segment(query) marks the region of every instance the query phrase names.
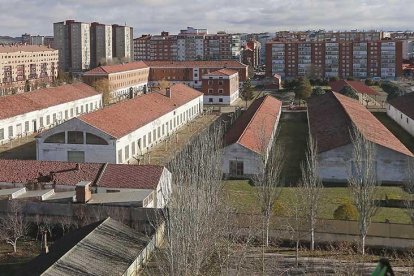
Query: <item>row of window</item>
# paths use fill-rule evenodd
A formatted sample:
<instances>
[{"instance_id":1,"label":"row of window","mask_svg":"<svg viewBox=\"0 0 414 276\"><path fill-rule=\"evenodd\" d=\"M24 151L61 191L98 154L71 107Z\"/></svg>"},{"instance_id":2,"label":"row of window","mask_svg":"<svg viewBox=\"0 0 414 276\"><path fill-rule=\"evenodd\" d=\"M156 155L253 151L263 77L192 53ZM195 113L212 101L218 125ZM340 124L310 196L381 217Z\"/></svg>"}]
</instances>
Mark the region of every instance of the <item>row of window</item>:
<instances>
[{"instance_id":1,"label":"row of window","mask_svg":"<svg viewBox=\"0 0 414 276\"><path fill-rule=\"evenodd\" d=\"M171 120L157 127L151 131L134 141L130 145L126 145L123 149L118 149L117 163L122 163L127 161L134 156L142 154L143 151L158 141L166 136L172 131L185 123L199 113L200 104L198 104L175 116Z\"/></svg>"}]
</instances>

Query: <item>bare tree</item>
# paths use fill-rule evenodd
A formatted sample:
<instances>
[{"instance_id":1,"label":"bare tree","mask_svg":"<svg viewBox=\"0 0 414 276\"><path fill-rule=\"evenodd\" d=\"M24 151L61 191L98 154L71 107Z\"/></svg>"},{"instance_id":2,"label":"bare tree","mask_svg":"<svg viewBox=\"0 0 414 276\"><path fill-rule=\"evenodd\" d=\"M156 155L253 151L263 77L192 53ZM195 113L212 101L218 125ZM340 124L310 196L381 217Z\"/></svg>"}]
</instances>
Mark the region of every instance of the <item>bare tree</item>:
<instances>
[{"instance_id":1,"label":"bare tree","mask_svg":"<svg viewBox=\"0 0 414 276\"><path fill-rule=\"evenodd\" d=\"M13 247L14 254L17 252L17 243L19 239L23 238L26 234L28 230L28 224L24 218L22 211L22 207L19 201L12 200L8 202L8 212L3 216L5 217L0 218L0 238Z\"/></svg>"},{"instance_id":2,"label":"bare tree","mask_svg":"<svg viewBox=\"0 0 414 276\"><path fill-rule=\"evenodd\" d=\"M405 202L406 211L411 220L411 222L414 226L414 196L413 198L414 192L414 158L410 158L408 161L408 171L407 169L408 174L408 178L406 182L405 183L405 187L404 187L406 191L409 195Z\"/></svg>"},{"instance_id":3,"label":"bare tree","mask_svg":"<svg viewBox=\"0 0 414 276\"><path fill-rule=\"evenodd\" d=\"M377 189L377 185L380 185L376 178L376 154L375 145L364 137L362 133L354 126L350 134L353 147L353 151L352 158L348 174L348 185L352 196L351 199L356 207L358 212L358 221L362 254L365 255L365 246L366 236L372 219L377 209L375 198L375 194Z\"/></svg>"},{"instance_id":4,"label":"bare tree","mask_svg":"<svg viewBox=\"0 0 414 276\"><path fill-rule=\"evenodd\" d=\"M319 213L319 203L323 186L321 179L319 175L319 166L317 152L317 146L314 140L310 134L308 142L308 149L305 160L301 165L301 169L302 177L299 187L298 192L302 193L303 203L305 207L304 209L306 217L308 220L311 239L310 238L311 242L310 246L311 250L314 250L315 238L315 230L317 222L317 218Z\"/></svg>"},{"instance_id":5,"label":"bare tree","mask_svg":"<svg viewBox=\"0 0 414 276\"><path fill-rule=\"evenodd\" d=\"M213 257L218 253L220 241L223 237L224 222L222 210L225 203L222 196L221 166L222 136L221 127L217 126L202 133L195 139L167 166L172 173L173 177L172 194L168 191L164 194L170 194L169 198L165 198L167 205L163 213L165 228L165 250L157 255L160 273L167 275L200 275L211 269L213 264Z\"/></svg>"},{"instance_id":6,"label":"bare tree","mask_svg":"<svg viewBox=\"0 0 414 276\"><path fill-rule=\"evenodd\" d=\"M108 79L99 79L92 84L92 87L99 92L102 93L103 103L104 106L111 104L113 102L114 98L112 94L112 90Z\"/></svg>"}]
</instances>

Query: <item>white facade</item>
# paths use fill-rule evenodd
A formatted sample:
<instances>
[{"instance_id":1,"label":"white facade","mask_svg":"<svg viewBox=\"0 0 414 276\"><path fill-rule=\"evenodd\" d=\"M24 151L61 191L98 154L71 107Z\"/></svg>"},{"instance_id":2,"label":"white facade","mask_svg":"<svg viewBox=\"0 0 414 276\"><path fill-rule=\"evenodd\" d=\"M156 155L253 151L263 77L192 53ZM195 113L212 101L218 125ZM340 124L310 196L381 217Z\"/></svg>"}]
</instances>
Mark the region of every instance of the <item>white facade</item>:
<instances>
[{"instance_id":1,"label":"white facade","mask_svg":"<svg viewBox=\"0 0 414 276\"><path fill-rule=\"evenodd\" d=\"M414 136L414 120L403 113L399 110L397 109L393 106L387 103L386 105L387 115L391 118L403 128L413 136Z\"/></svg>"},{"instance_id":2,"label":"white facade","mask_svg":"<svg viewBox=\"0 0 414 276\"><path fill-rule=\"evenodd\" d=\"M81 114L90 112L102 108L102 95L98 94L93 96L65 103L30 112L7 118L0 120L0 143L5 143L10 141L10 139L15 139L19 137L24 137L33 133L39 131L55 126L67 120L80 115ZM36 93L35 91L30 93Z\"/></svg>"},{"instance_id":3,"label":"white facade","mask_svg":"<svg viewBox=\"0 0 414 276\"><path fill-rule=\"evenodd\" d=\"M74 118L38 136L37 141L37 160L64 161L84 162L115 163L119 164L125 163L149 151L155 145L169 136L182 126L196 117L202 112L203 107L202 94L200 96L151 122L120 138L116 138L76 118ZM79 142L78 140L76 145L69 140L72 130L81 133ZM59 143L48 143L47 139L55 134L59 134L62 139ZM88 142L89 136L92 142Z\"/></svg>"},{"instance_id":4,"label":"white facade","mask_svg":"<svg viewBox=\"0 0 414 276\"><path fill-rule=\"evenodd\" d=\"M205 95L203 96L203 100L205 104L211 104L226 105L230 105L239 98L239 90L237 90L237 91L229 96L211 95Z\"/></svg>"}]
</instances>

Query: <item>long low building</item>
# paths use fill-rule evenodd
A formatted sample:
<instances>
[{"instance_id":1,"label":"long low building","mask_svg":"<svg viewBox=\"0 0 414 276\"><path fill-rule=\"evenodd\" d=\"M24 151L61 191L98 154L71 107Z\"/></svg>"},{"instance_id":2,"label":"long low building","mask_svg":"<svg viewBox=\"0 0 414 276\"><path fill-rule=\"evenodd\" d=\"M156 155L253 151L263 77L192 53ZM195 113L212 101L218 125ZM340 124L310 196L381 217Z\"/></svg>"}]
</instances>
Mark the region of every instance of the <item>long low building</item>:
<instances>
[{"instance_id":1,"label":"long low building","mask_svg":"<svg viewBox=\"0 0 414 276\"><path fill-rule=\"evenodd\" d=\"M140 61L141 62L134 62L123 64L100 66L93 69L87 72L83 75L83 79L87 84L92 85L98 81L106 80L109 90L113 96L117 96L128 95L132 92L136 94L139 94L147 91L147 86L149 74L149 67L145 63Z\"/></svg>"},{"instance_id":2,"label":"long low building","mask_svg":"<svg viewBox=\"0 0 414 276\"><path fill-rule=\"evenodd\" d=\"M414 92L398 97L391 100L386 104L387 115L413 136L414 136Z\"/></svg>"},{"instance_id":3,"label":"long low building","mask_svg":"<svg viewBox=\"0 0 414 276\"><path fill-rule=\"evenodd\" d=\"M89 86L83 83L76 83L55 87L47 88L20 94L0 97L0 143L4 143L21 136L31 134L47 128L84 113L87 113L101 108L102 104L102 95Z\"/></svg>"},{"instance_id":4,"label":"long low building","mask_svg":"<svg viewBox=\"0 0 414 276\"><path fill-rule=\"evenodd\" d=\"M274 139L280 118L282 102L271 96L265 96L254 101L246 111L238 118L234 124L226 133L224 137L225 148L223 153L222 170L224 175L230 177L235 177L246 178L251 177L257 174L261 171L263 165L262 160L263 155L267 155L274 142Z\"/></svg>"},{"instance_id":5,"label":"long low building","mask_svg":"<svg viewBox=\"0 0 414 276\"><path fill-rule=\"evenodd\" d=\"M37 136L37 160L88 162L127 163L133 158L142 155L160 141L166 138L176 130L199 115L203 109L203 94L183 84L175 84L163 91L146 94L73 119L44 132Z\"/></svg>"},{"instance_id":6,"label":"long low building","mask_svg":"<svg viewBox=\"0 0 414 276\"><path fill-rule=\"evenodd\" d=\"M171 188L171 174L165 167L152 165L136 165L93 163L83 163L29 160L0 160L0 199L5 196L9 199L38 199L45 202L61 202L69 204L73 202L92 204L100 204L119 205L123 203L129 206L142 199L142 207L163 207L169 196Z\"/></svg>"},{"instance_id":7,"label":"long low building","mask_svg":"<svg viewBox=\"0 0 414 276\"><path fill-rule=\"evenodd\" d=\"M359 101L362 105L369 106L367 105L376 106L374 105L380 106L381 104L377 98L378 97L379 99L380 94L375 90L371 87L366 85L362 82L361 81L343 80L338 80L336 81L330 82L330 84L332 91L338 92L342 92L345 87L349 87L350 88L355 92L358 97Z\"/></svg>"},{"instance_id":8,"label":"long low building","mask_svg":"<svg viewBox=\"0 0 414 276\"><path fill-rule=\"evenodd\" d=\"M318 156L320 164L320 175L323 181L332 182L346 182L349 176L349 171L352 165L353 151L353 147L351 139L351 132L354 125L367 140L375 144L376 152L376 176L378 181L384 183L400 183L406 180L407 162L413 155L378 119L356 100L350 98L335 92L329 92L322 96L311 98L308 104L308 116L310 132L317 144L318 148Z\"/></svg>"}]
</instances>

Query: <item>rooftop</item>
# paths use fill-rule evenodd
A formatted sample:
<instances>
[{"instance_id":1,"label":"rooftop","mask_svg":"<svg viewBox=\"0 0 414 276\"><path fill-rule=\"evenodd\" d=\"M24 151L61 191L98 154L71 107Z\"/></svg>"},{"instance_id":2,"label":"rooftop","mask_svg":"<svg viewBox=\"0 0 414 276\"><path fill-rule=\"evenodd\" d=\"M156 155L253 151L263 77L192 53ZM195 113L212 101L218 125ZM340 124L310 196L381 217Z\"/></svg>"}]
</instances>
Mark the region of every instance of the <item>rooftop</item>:
<instances>
[{"instance_id":1,"label":"rooftop","mask_svg":"<svg viewBox=\"0 0 414 276\"><path fill-rule=\"evenodd\" d=\"M100 94L100 93L96 91L90 86L84 83L80 82L78 83L70 84L54 87L46 88L14 95L0 97L0 120L31 112L53 106Z\"/></svg>"},{"instance_id":2,"label":"rooftop","mask_svg":"<svg viewBox=\"0 0 414 276\"><path fill-rule=\"evenodd\" d=\"M375 90L369 86L366 85L360 81L340 80L336 80L338 81L330 82L331 89L336 92L341 92L344 87L348 86L355 90L357 93L371 95L379 95L379 93Z\"/></svg>"},{"instance_id":3,"label":"rooftop","mask_svg":"<svg viewBox=\"0 0 414 276\"><path fill-rule=\"evenodd\" d=\"M215 61L143 61L151 68L190 68L194 67L203 68L217 68L221 67L236 68L246 68L247 66L235 60L219 60Z\"/></svg>"},{"instance_id":4,"label":"rooftop","mask_svg":"<svg viewBox=\"0 0 414 276\"><path fill-rule=\"evenodd\" d=\"M135 61L137 62L133 62L122 64L110 65L100 66L93 69L84 73L85 76L94 75L102 75L121 72L129 71L133 70L142 69L148 68L148 67L144 62L140 61Z\"/></svg>"},{"instance_id":5,"label":"rooftop","mask_svg":"<svg viewBox=\"0 0 414 276\"><path fill-rule=\"evenodd\" d=\"M253 151L260 153L263 151L263 145L267 146L271 137L273 130L275 124L281 111L282 102L271 96L266 96L255 100L245 112L240 116L229 130L225 133L224 140L226 145L237 143Z\"/></svg>"},{"instance_id":6,"label":"rooftop","mask_svg":"<svg viewBox=\"0 0 414 276\"><path fill-rule=\"evenodd\" d=\"M320 97L311 98L308 104L308 115L310 132L317 142L319 152L323 152L352 143L351 142L350 131L354 124L365 137L365 138L374 143L409 156L414 156L411 152L369 111L357 101L348 97L335 92L328 92Z\"/></svg>"},{"instance_id":7,"label":"rooftop","mask_svg":"<svg viewBox=\"0 0 414 276\"><path fill-rule=\"evenodd\" d=\"M46 46L40 45L23 45L17 44L19 45L0 45L0 53L5 53L24 52L32 52L51 51L57 51L57 50Z\"/></svg>"},{"instance_id":8,"label":"rooftop","mask_svg":"<svg viewBox=\"0 0 414 276\"><path fill-rule=\"evenodd\" d=\"M49 183L54 183L57 185L74 186L81 181L91 181L93 185L100 187L115 188L148 189L155 189L159 183L164 167L152 165L136 165L89 163L84 163L80 164L71 162L24 160L0 160L0 182L9 183L19 183L23 184L36 182Z\"/></svg>"},{"instance_id":9,"label":"rooftop","mask_svg":"<svg viewBox=\"0 0 414 276\"><path fill-rule=\"evenodd\" d=\"M397 109L410 118L414 120L414 92L412 92L401 96L400 96L390 100L389 103L391 105Z\"/></svg>"},{"instance_id":10,"label":"rooftop","mask_svg":"<svg viewBox=\"0 0 414 276\"><path fill-rule=\"evenodd\" d=\"M165 92L155 92L139 96L133 99L122 102L81 116L76 118L116 138L120 138L130 133L187 103L192 100L204 95L198 91L183 84L175 84L170 87L171 91L171 98L166 96Z\"/></svg>"},{"instance_id":11,"label":"rooftop","mask_svg":"<svg viewBox=\"0 0 414 276\"><path fill-rule=\"evenodd\" d=\"M223 68L209 73L203 76L231 76L238 73L237 71L225 68Z\"/></svg>"}]
</instances>

